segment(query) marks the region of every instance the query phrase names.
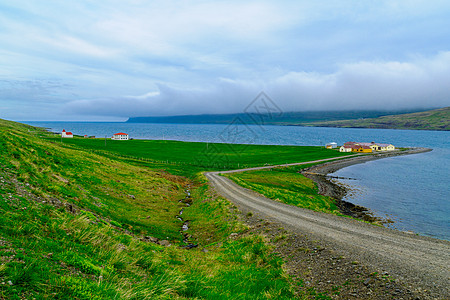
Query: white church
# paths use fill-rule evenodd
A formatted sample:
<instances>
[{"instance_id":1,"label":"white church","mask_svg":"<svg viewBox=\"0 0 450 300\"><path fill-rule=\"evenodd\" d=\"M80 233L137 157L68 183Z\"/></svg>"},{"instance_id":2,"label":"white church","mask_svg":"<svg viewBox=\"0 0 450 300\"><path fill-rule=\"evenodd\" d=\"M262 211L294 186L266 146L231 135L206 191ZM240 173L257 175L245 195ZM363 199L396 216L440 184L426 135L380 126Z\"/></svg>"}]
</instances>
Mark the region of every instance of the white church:
<instances>
[{"instance_id":1,"label":"white church","mask_svg":"<svg viewBox=\"0 0 450 300\"><path fill-rule=\"evenodd\" d=\"M66 132L65 129L63 129L61 135L62 138L73 138L73 136L72 132Z\"/></svg>"}]
</instances>

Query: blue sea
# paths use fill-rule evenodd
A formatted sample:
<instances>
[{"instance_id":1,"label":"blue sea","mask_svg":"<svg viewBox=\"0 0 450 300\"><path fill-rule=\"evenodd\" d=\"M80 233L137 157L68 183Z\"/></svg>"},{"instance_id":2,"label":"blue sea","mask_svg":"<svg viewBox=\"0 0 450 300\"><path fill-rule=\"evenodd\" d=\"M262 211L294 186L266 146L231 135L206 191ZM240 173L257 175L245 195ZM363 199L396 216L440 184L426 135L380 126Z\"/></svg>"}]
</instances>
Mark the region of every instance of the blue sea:
<instances>
[{"instance_id":1,"label":"blue sea","mask_svg":"<svg viewBox=\"0 0 450 300\"><path fill-rule=\"evenodd\" d=\"M351 187L352 192L347 196L347 201L367 207L376 215L389 218L396 222L391 227L404 231L410 231L423 235L450 240L450 132L434 131L369 129L327 128L288 126L230 125L156 124L120 123L68 122L23 122L28 124L47 128L51 131L60 132L64 129L78 135L93 135L99 137L110 137L117 132L124 132L136 139L149 139L212 142L287 145L323 145L329 142L343 143L347 141L354 141L391 143L398 147L423 147L432 148L433 152L377 160L344 168L334 174L338 176L351 178L356 180L341 180L341 182Z\"/></svg>"}]
</instances>

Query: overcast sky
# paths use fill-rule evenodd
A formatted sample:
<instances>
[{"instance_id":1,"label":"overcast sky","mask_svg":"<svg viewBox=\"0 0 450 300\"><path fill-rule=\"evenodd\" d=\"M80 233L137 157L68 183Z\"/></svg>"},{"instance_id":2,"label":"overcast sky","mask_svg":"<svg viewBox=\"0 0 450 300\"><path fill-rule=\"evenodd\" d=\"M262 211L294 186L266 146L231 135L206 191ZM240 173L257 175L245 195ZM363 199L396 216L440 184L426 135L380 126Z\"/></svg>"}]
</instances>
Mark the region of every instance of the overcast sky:
<instances>
[{"instance_id":1,"label":"overcast sky","mask_svg":"<svg viewBox=\"0 0 450 300\"><path fill-rule=\"evenodd\" d=\"M362 0L286 1L160 1L118 0L100 1L0 0L0 118L14 120L125 120L131 116L146 116L240 112L263 90L284 111L320 110L432 108L450 106L450 0L366 1Z\"/></svg>"}]
</instances>

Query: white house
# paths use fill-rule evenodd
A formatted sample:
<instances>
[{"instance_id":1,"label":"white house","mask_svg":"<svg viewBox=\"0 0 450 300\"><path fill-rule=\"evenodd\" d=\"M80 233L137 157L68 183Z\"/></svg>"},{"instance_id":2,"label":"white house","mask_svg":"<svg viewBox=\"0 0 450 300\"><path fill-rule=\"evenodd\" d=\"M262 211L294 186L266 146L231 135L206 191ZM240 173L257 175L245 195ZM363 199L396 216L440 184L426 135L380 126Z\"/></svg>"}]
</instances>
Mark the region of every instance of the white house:
<instances>
[{"instance_id":1,"label":"white house","mask_svg":"<svg viewBox=\"0 0 450 300\"><path fill-rule=\"evenodd\" d=\"M386 144L379 143L377 144L381 149L378 150L382 151L391 151L395 150L395 146L391 144Z\"/></svg>"},{"instance_id":2,"label":"white house","mask_svg":"<svg viewBox=\"0 0 450 300\"><path fill-rule=\"evenodd\" d=\"M352 146L346 145L342 146L341 146L339 150L341 152L352 152Z\"/></svg>"},{"instance_id":3,"label":"white house","mask_svg":"<svg viewBox=\"0 0 450 300\"><path fill-rule=\"evenodd\" d=\"M129 135L125 133L121 132L119 133L115 133L111 139L114 140L129 140Z\"/></svg>"},{"instance_id":4,"label":"white house","mask_svg":"<svg viewBox=\"0 0 450 300\"><path fill-rule=\"evenodd\" d=\"M72 132L66 132L64 128L61 134L61 137L64 138L73 138L73 136Z\"/></svg>"}]
</instances>

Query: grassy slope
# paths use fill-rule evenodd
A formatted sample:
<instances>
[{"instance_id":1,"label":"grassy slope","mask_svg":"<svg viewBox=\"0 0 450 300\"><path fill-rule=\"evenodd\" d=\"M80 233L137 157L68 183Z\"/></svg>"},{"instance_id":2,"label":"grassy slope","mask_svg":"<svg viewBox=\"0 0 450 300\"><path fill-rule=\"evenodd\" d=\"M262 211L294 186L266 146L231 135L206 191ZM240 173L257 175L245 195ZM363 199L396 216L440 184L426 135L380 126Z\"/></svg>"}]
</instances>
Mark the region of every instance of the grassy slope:
<instances>
[{"instance_id":1,"label":"grassy slope","mask_svg":"<svg viewBox=\"0 0 450 300\"><path fill-rule=\"evenodd\" d=\"M237 173L226 174L226 176L243 187L251 189L273 200L313 210L341 215L333 199L326 196L318 195L317 188L313 181L298 173L299 170L309 166L301 166L287 167Z\"/></svg>"},{"instance_id":2,"label":"grassy slope","mask_svg":"<svg viewBox=\"0 0 450 300\"><path fill-rule=\"evenodd\" d=\"M181 225L174 217L180 208L179 198L184 196L183 190L189 179L158 171L162 165L125 159L109 155L101 155L45 140L51 135L31 127L0 120L0 299L189 299L193 298L222 299L269 299L291 299L294 295L282 269L282 261L273 255L262 237L250 236L227 240L231 232L242 231L230 213L228 202L222 199L212 199L205 184L200 180L192 187L193 205L186 209L186 214L194 221L189 231L201 245L209 245L207 253L198 248L187 251L178 247L182 236L178 231ZM176 246L166 247L141 241L139 237L146 235L166 238Z\"/></svg>"},{"instance_id":3,"label":"grassy slope","mask_svg":"<svg viewBox=\"0 0 450 300\"><path fill-rule=\"evenodd\" d=\"M404 129L427 130L450 130L450 107L422 112L389 116L385 116L377 118L354 120L348 120L324 122L317 122L304 124L310 126L339 127L368 128Z\"/></svg>"}]
</instances>

